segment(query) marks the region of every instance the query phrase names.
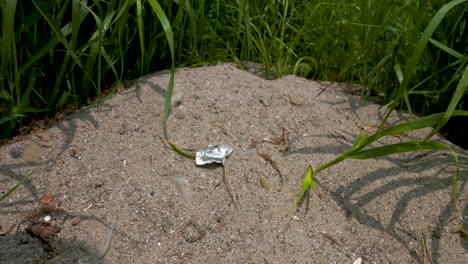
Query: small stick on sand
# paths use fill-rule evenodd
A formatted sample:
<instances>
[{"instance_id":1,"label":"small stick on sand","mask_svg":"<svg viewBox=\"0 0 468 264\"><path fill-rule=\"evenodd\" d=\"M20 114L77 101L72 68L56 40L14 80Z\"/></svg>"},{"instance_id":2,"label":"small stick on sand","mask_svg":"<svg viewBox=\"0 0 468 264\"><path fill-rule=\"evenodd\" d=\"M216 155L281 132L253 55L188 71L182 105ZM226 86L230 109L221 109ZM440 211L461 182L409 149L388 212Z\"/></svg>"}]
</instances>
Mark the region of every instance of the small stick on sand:
<instances>
[{"instance_id":1,"label":"small stick on sand","mask_svg":"<svg viewBox=\"0 0 468 264\"><path fill-rule=\"evenodd\" d=\"M341 241L334 237L324 231L320 233L323 235L323 236L331 241L341 247L343 247L343 245Z\"/></svg>"},{"instance_id":2,"label":"small stick on sand","mask_svg":"<svg viewBox=\"0 0 468 264\"><path fill-rule=\"evenodd\" d=\"M279 169L276 164L270 156L265 153L264 153L257 151L258 154L264 159L269 162L271 166L275 169L275 171L279 174L281 182L280 191L282 190L284 183L284 177Z\"/></svg>"},{"instance_id":3,"label":"small stick on sand","mask_svg":"<svg viewBox=\"0 0 468 264\"><path fill-rule=\"evenodd\" d=\"M223 162L223 167L225 180L228 186L229 191L235 206L237 210L239 210L239 206L238 206L236 198L234 194L234 193L230 176L229 177L227 169L226 167L224 163Z\"/></svg>"}]
</instances>

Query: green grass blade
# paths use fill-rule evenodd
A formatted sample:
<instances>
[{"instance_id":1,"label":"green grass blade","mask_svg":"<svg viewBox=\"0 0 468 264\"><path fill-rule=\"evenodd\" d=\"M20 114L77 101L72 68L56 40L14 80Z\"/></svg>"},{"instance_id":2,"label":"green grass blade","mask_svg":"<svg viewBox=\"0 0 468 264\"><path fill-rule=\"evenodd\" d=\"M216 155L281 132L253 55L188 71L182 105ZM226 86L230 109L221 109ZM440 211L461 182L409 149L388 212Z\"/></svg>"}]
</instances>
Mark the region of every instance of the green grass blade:
<instances>
[{"instance_id":1,"label":"green grass blade","mask_svg":"<svg viewBox=\"0 0 468 264\"><path fill-rule=\"evenodd\" d=\"M75 62L83 71L93 85L96 86L90 74L86 68L83 65L74 50L61 31L52 21L52 19L49 14L45 12L41 9L41 5L38 5L35 0L32 0L33 3L42 15L49 25L54 33L57 35L61 42L64 46L69 54L71 55Z\"/></svg>"},{"instance_id":2,"label":"green grass blade","mask_svg":"<svg viewBox=\"0 0 468 264\"><path fill-rule=\"evenodd\" d=\"M105 28L102 19L94 12L83 2L79 1L79 2L94 18L96 26L96 32L94 32L87 44L91 46L87 55L86 69L91 73L93 73L93 71L96 66L96 59L97 61L97 86L95 85L96 90L95 91L96 94L99 95L101 90L101 75L101 50L103 39L103 34L105 34ZM81 91L84 96L88 96L89 84L89 80L85 79L82 83Z\"/></svg>"},{"instance_id":3,"label":"green grass blade","mask_svg":"<svg viewBox=\"0 0 468 264\"><path fill-rule=\"evenodd\" d=\"M101 54L105 60L108 65L111 69L115 76L118 82L120 82L120 78L115 67L115 64L108 54L104 47L105 46L101 46Z\"/></svg>"},{"instance_id":4,"label":"green grass blade","mask_svg":"<svg viewBox=\"0 0 468 264\"><path fill-rule=\"evenodd\" d=\"M25 116L26 115L20 114L14 114L9 116L8 116L1 119L0 120L0 124L2 124L7 122L11 120L17 119L17 118Z\"/></svg>"},{"instance_id":5,"label":"green grass blade","mask_svg":"<svg viewBox=\"0 0 468 264\"><path fill-rule=\"evenodd\" d=\"M412 113L411 106L408 96L408 86L411 78L412 78L417 66L420 62L421 57L426 46L428 42L432 35L439 25L442 20L451 9L458 5L468 1L468 0L456 0L448 3L443 6L433 17L420 38L417 43L414 49L406 67L404 72L403 79L396 93L396 95L393 99L393 104L389 108L381 124L381 129L395 108L396 105L401 102L401 100L405 101L407 107L410 113Z\"/></svg>"},{"instance_id":6,"label":"green grass blade","mask_svg":"<svg viewBox=\"0 0 468 264\"><path fill-rule=\"evenodd\" d=\"M172 65L169 82L167 87L164 106L163 117L163 121L165 137L169 140L169 137L167 129L167 121L171 104L172 97L174 85L174 75L175 67L174 63L175 61L173 35L171 27L169 22L163 10L157 1L153 0L148 0L152 8L162 25L166 35L170 49L172 61Z\"/></svg>"},{"instance_id":7,"label":"green grass blade","mask_svg":"<svg viewBox=\"0 0 468 264\"><path fill-rule=\"evenodd\" d=\"M446 52L452 56L453 56L459 59L464 59L465 61L468 60L468 55L464 55L452 49L444 44L437 41L431 38L431 39L428 40L437 47Z\"/></svg>"},{"instance_id":8,"label":"green grass blade","mask_svg":"<svg viewBox=\"0 0 468 264\"><path fill-rule=\"evenodd\" d=\"M363 144L366 138L366 135L364 130L361 130L360 134L357 136L355 142L353 144L352 149L354 149L361 148L362 146L362 142Z\"/></svg>"},{"instance_id":9,"label":"green grass blade","mask_svg":"<svg viewBox=\"0 0 468 264\"><path fill-rule=\"evenodd\" d=\"M165 32L169 46L173 62L175 61L174 38L170 23L162 8L156 0L148 0L151 6L162 26Z\"/></svg>"},{"instance_id":10,"label":"green grass blade","mask_svg":"<svg viewBox=\"0 0 468 264\"><path fill-rule=\"evenodd\" d=\"M404 92L407 88L410 80L419 62L425 48L428 42L432 35L439 25L442 20L450 10L454 7L467 1L468 0L456 0L448 3L441 8L434 16L418 41L410 58L407 66L405 70L403 79L402 83L399 88L398 96L399 98L403 97Z\"/></svg>"},{"instance_id":11,"label":"green grass blade","mask_svg":"<svg viewBox=\"0 0 468 264\"><path fill-rule=\"evenodd\" d=\"M380 147L376 147L371 149L362 150L358 151L351 155L346 155L345 158L358 159L366 159L375 158L388 155L406 152L410 152L415 151L432 149L435 150L447 148L449 147L440 143L424 141L414 140L410 141L388 145Z\"/></svg>"},{"instance_id":12,"label":"green grass blade","mask_svg":"<svg viewBox=\"0 0 468 264\"><path fill-rule=\"evenodd\" d=\"M396 125L380 131L369 137L365 140L366 146L381 137L393 134L410 131L416 130L428 127L432 127L438 123L445 113L438 113L431 115L427 116L400 124ZM452 111L452 116L468 116L468 111L458 110Z\"/></svg>"},{"instance_id":13,"label":"green grass blade","mask_svg":"<svg viewBox=\"0 0 468 264\"><path fill-rule=\"evenodd\" d=\"M428 140L430 138L444 126L448 121L453 114L455 109L466 90L468 86L468 66L466 66L463 74L461 78L453 95L450 103L446 111L443 115L443 116L434 128L429 134L426 138L425 140Z\"/></svg>"},{"instance_id":14,"label":"green grass blade","mask_svg":"<svg viewBox=\"0 0 468 264\"><path fill-rule=\"evenodd\" d=\"M169 136L167 128L167 123L170 109L171 105L173 90L174 86L175 60L174 39L172 30L169 22L163 10L157 1L153 0L148 0L153 10L164 29L168 42L170 49L172 61L172 64L168 86L166 92L164 107L163 116L163 125L165 137L169 141ZM174 145L170 144L173 149L178 153L183 156L191 159L195 159L195 156L184 152L179 149Z\"/></svg>"},{"instance_id":15,"label":"green grass blade","mask_svg":"<svg viewBox=\"0 0 468 264\"><path fill-rule=\"evenodd\" d=\"M395 64L394 66L394 70L400 85L401 85L403 81L403 77L404 75L401 68L401 64Z\"/></svg>"},{"instance_id":16,"label":"green grass blade","mask_svg":"<svg viewBox=\"0 0 468 264\"><path fill-rule=\"evenodd\" d=\"M137 21L137 25L138 29L140 42L141 58L141 72L143 75L144 69L145 49L144 31L142 15L142 0L136 0Z\"/></svg>"},{"instance_id":17,"label":"green grass blade","mask_svg":"<svg viewBox=\"0 0 468 264\"><path fill-rule=\"evenodd\" d=\"M17 2L16 0L2 2L1 8L2 14L2 23L1 28L2 32L1 41L1 48L0 50L1 54L0 61L1 59L0 77L7 76L10 78L10 84L9 86L10 90L9 94L11 95L13 100L10 102L15 102L17 103L21 100L20 95L21 88L20 83L20 72L18 66L17 50L16 49L15 36L14 25Z\"/></svg>"},{"instance_id":18,"label":"green grass blade","mask_svg":"<svg viewBox=\"0 0 468 264\"><path fill-rule=\"evenodd\" d=\"M316 184L313 178L314 172L314 171L313 167L309 166L306 171L306 175L303 181L301 193L295 203L290 213L290 219L294 214L298 205L303 198L305 194L309 187L311 187L314 189L316 188Z\"/></svg>"},{"instance_id":19,"label":"green grass blade","mask_svg":"<svg viewBox=\"0 0 468 264\"><path fill-rule=\"evenodd\" d=\"M398 36L396 40L393 42L395 43L388 53L367 73L364 79L364 80L368 81L372 76L376 74L377 71L381 70L390 59L394 56L394 53L400 43L400 36ZM400 64L395 64L398 65Z\"/></svg>"},{"instance_id":20,"label":"green grass blade","mask_svg":"<svg viewBox=\"0 0 468 264\"><path fill-rule=\"evenodd\" d=\"M81 8L79 1L73 1L72 4L71 34L70 45L73 50L75 50L77 42L78 32L79 34L81 24L83 20L89 14L85 9ZM56 101L56 99L60 91L62 85L62 81L67 71L71 54L67 52L63 61L61 65L59 73L55 82L55 85L50 97L47 107L51 107ZM55 106L60 109L67 101L70 94L69 91L62 91L62 94L58 100ZM58 39L56 35L53 37Z\"/></svg>"},{"instance_id":21,"label":"green grass blade","mask_svg":"<svg viewBox=\"0 0 468 264\"><path fill-rule=\"evenodd\" d=\"M30 58L22 67L22 71L24 72L33 64L45 55L50 53L53 52L55 47L60 41L57 35L54 35L49 41L32 56ZM69 35L72 31L71 25L72 24L68 23L61 29L62 34L65 36Z\"/></svg>"},{"instance_id":22,"label":"green grass blade","mask_svg":"<svg viewBox=\"0 0 468 264\"><path fill-rule=\"evenodd\" d=\"M190 22L191 40L192 38L191 46L191 50L197 50L197 43L198 35L197 31L195 14L192 4L191 6L191 1L187 0L185 0L184 3L184 7L188 15Z\"/></svg>"},{"instance_id":23,"label":"green grass blade","mask_svg":"<svg viewBox=\"0 0 468 264\"><path fill-rule=\"evenodd\" d=\"M0 98L2 98L6 100L7 101L13 101L14 99L10 93L5 89L1 89L0 92Z\"/></svg>"},{"instance_id":24,"label":"green grass blade","mask_svg":"<svg viewBox=\"0 0 468 264\"><path fill-rule=\"evenodd\" d=\"M245 0L241 0L237 3L239 4L239 9L238 23L243 26L243 36L241 54L241 60L251 60L251 56L253 52L252 39L252 34L250 18L249 9L249 1ZM239 35L241 31L239 31Z\"/></svg>"},{"instance_id":25,"label":"green grass blade","mask_svg":"<svg viewBox=\"0 0 468 264\"><path fill-rule=\"evenodd\" d=\"M34 172L32 172L27 175L17 184L11 189L3 195L0 197L0 201L1 201L11 194L14 191L20 186L26 182Z\"/></svg>"}]
</instances>

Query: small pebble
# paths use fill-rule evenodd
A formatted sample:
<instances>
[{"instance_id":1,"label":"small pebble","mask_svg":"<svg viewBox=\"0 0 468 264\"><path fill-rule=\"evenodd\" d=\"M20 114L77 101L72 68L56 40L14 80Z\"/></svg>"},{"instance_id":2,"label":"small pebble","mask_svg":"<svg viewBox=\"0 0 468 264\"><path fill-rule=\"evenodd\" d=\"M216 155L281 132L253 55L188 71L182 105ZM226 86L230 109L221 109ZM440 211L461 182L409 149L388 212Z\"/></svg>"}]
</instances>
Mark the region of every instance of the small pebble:
<instances>
[{"instance_id":1,"label":"small pebble","mask_svg":"<svg viewBox=\"0 0 468 264\"><path fill-rule=\"evenodd\" d=\"M267 192L271 191L270 190L270 185L268 181L265 176L261 175L263 176L260 176L260 181L261 185L266 191Z\"/></svg>"},{"instance_id":2,"label":"small pebble","mask_svg":"<svg viewBox=\"0 0 468 264\"><path fill-rule=\"evenodd\" d=\"M84 220L84 217L82 216L78 216L73 218L70 220L71 225L76 225L80 223L80 222Z\"/></svg>"},{"instance_id":3,"label":"small pebble","mask_svg":"<svg viewBox=\"0 0 468 264\"><path fill-rule=\"evenodd\" d=\"M252 152L246 152L244 155L248 157L249 157L249 158L254 156L254 153Z\"/></svg>"},{"instance_id":4,"label":"small pebble","mask_svg":"<svg viewBox=\"0 0 468 264\"><path fill-rule=\"evenodd\" d=\"M19 147L16 146L14 147L10 150L10 156L15 159L19 158L20 156L21 158L22 153L22 149Z\"/></svg>"},{"instance_id":5,"label":"small pebble","mask_svg":"<svg viewBox=\"0 0 468 264\"><path fill-rule=\"evenodd\" d=\"M46 205L53 201L54 197L52 194L48 193L48 194L43 195L40 200L41 203L45 205Z\"/></svg>"},{"instance_id":6,"label":"small pebble","mask_svg":"<svg viewBox=\"0 0 468 264\"><path fill-rule=\"evenodd\" d=\"M183 199L186 203L187 205L191 206L192 202L192 198L191 189L189 183L187 179L183 177L175 177L173 178L176 188Z\"/></svg>"}]
</instances>

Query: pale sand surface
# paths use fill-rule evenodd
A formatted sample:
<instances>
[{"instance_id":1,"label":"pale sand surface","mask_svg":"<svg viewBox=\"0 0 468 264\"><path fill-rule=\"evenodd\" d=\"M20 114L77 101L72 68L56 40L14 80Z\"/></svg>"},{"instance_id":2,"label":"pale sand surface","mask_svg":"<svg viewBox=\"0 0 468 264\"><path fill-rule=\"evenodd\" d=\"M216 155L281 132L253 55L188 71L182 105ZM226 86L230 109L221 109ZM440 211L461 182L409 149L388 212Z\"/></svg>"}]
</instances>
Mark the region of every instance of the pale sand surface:
<instances>
[{"instance_id":1,"label":"pale sand surface","mask_svg":"<svg viewBox=\"0 0 468 264\"><path fill-rule=\"evenodd\" d=\"M0 195L11 189L27 172L36 171L30 181L0 203L0 224L2 233L14 224L21 224L20 228L0 237L0 263L48 263L95 263L103 252L110 230L114 230L109 250L99 261L106 263L351 263L360 257L363 263L422 263L421 238L425 233L430 258L435 263L468 263L468 242L458 234L451 233L454 224L443 225L454 215L451 192L454 163L449 151L425 151L388 156L369 160L347 160L317 174L318 185L299 208L294 220L289 220L288 215L300 191L303 175L308 165L318 166L349 149L362 126L377 126L382 117L377 104L362 101L343 84L331 84L318 98L312 100L327 84L290 76L274 80L266 80L238 69L230 64L179 70L176 74L175 93L180 94L179 105L172 109L169 126L171 140L182 146L198 149L212 143L226 143L235 150L225 163L241 210L236 210L224 181L222 167L216 165L197 167L194 161L180 156L165 145L159 137L163 137L162 120L164 93L169 76L164 74L143 77L105 103L78 111L50 128L36 130L30 135L0 147ZM53 217L60 232L46 243L23 231L28 224L32 229L41 216L39 198L48 192L54 195L53 203L65 211L43 212ZM448 144L460 155L460 208L466 220L468 214L466 185L468 170L468 156L466 152L437 136L434 140ZM423 138L429 130L403 134L380 139L375 146ZM176 187L175 181L187 182L185 200ZM258 154L268 155L284 177L284 185L273 165ZM388 125L406 118L404 114L393 114ZM268 193L260 184L261 176L272 186ZM10 153L13 148L21 149L21 157L14 159ZM283 136L287 133L288 143L275 145ZM88 216L77 225L70 225L79 216Z\"/></svg>"}]
</instances>

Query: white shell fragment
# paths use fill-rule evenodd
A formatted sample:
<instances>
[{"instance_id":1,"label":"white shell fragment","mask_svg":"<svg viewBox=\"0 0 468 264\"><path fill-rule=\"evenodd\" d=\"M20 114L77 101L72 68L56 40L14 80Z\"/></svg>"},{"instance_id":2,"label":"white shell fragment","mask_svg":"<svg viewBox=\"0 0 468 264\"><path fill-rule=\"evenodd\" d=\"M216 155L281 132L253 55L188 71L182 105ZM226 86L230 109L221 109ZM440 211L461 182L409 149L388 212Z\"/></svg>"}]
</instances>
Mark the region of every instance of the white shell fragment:
<instances>
[{"instance_id":1,"label":"white shell fragment","mask_svg":"<svg viewBox=\"0 0 468 264\"><path fill-rule=\"evenodd\" d=\"M191 189L189 183L187 179L183 177L174 177L173 179L177 190L182 197L186 204L190 206L192 205L192 198Z\"/></svg>"},{"instance_id":2,"label":"white shell fragment","mask_svg":"<svg viewBox=\"0 0 468 264\"><path fill-rule=\"evenodd\" d=\"M171 107L174 108L180 105L181 103L182 105L183 99L183 94L181 93L177 93L173 94L173 95L171 99Z\"/></svg>"},{"instance_id":3,"label":"white shell fragment","mask_svg":"<svg viewBox=\"0 0 468 264\"><path fill-rule=\"evenodd\" d=\"M224 164L224 160L232 153L233 149L229 146L225 144L211 144L206 147L200 150L196 153L196 164L199 165L203 165L213 163L220 163Z\"/></svg>"}]
</instances>

